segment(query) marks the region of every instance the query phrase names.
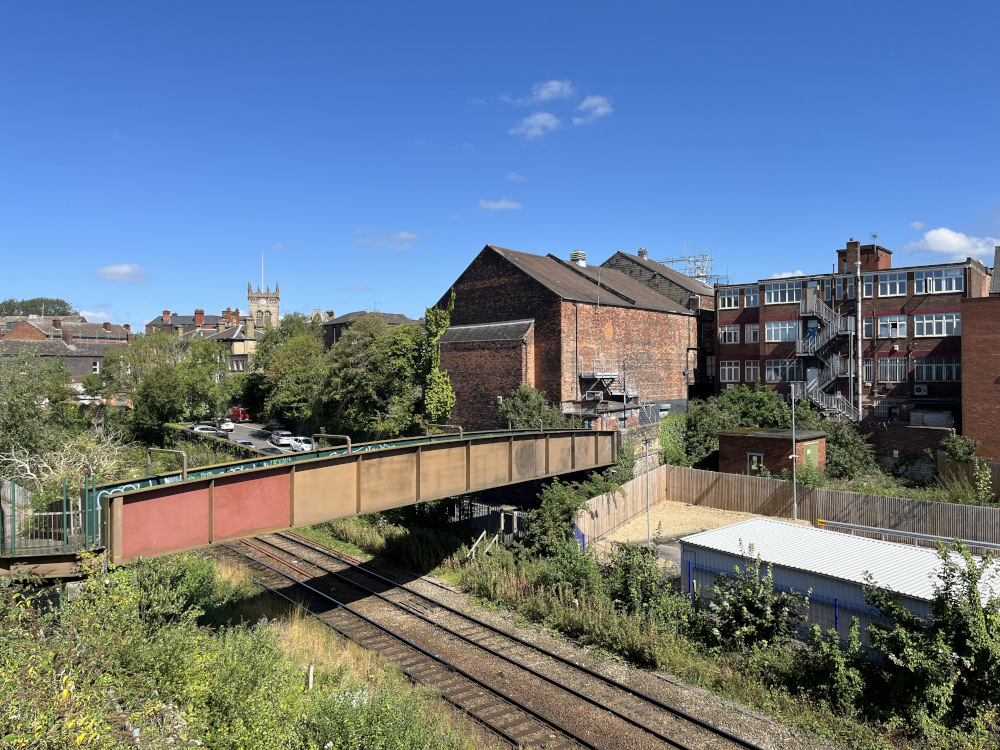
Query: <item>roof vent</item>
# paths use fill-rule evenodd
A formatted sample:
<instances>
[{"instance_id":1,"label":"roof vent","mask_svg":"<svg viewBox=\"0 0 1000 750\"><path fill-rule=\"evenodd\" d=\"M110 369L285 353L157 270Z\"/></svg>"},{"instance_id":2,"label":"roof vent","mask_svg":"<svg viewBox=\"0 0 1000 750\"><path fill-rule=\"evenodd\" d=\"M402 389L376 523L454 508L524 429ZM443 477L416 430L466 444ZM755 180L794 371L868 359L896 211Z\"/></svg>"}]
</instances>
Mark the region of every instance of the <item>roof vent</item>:
<instances>
[{"instance_id":1,"label":"roof vent","mask_svg":"<svg viewBox=\"0 0 1000 750\"><path fill-rule=\"evenodd\" d=\"M638 256L643 259L648 259L648 252L646 248L639 248L638 252Z\"/></svg>"},{"instance_id":2,"label":"roof vent","mask_svg":"<svg viewBox=\"0 0 1000 750\"><path fill-rule=\"evenodd\" d=\"M586 267L586 252L581 250L575 250L570 252L570 262L574 263L582 267Z\"/></svg>"}]
</instances>

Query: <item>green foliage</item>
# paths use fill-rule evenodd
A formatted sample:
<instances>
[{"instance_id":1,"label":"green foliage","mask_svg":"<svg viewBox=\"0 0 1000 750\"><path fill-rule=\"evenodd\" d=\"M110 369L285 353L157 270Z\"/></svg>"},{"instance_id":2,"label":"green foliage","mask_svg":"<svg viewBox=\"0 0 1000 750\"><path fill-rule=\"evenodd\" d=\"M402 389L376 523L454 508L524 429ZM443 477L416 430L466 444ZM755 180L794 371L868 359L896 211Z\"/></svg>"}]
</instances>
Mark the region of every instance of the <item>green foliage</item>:
<instances>
[{"instance_id":1,"label":"green foliage","mask_svg":"<svg viewBox=\"0 0 1000 750\"><path fill-rule=\"evenodd\" d=\"M832 629L823 633L818 625L813 625L810 632L809 648L801 652L798 659L799 687L814 697L825 701L839 711L852 714L863 708L862 701L868 678L869 667L867 651L861 645L859 620L853 618L846 643L841 642L840 634Z\"/></svg>"},{"instance_id":2,"label":"green foliage","mask_svg":"<svg viewBox=\"0 0 1000 750\"><path fill-rule=\"evenodd\" d=\"M855 478L879 473L875 460L874 449L866 436L862 435L853 425L837 422L829 422L824 425L824 429L827 433L826 446L826 475L831 478Z\"/></svg>"},{"instance_id":3,"label":"green foliage","mask_svg":"<svg viewBox=\"0 0 1000 750\"><path fill-rule=\"evenodd\" d=\"M228 371L228 355L220 343L212 340L195 337L190 341L182 359L177 366L185 391L186 415L191 421L214 420L221 415L224 401L223 392L220 382Z\"/></svg>"},{"instance_id":4,"label":"green foliage","mask_svg":"<svg viewBox=\"0 0 1000 750\"><path fill-rule=\"evenodd\" d=\"M945 452L947 459L954 462L971 462L975 459L977 451L980 445L980 441L958 434L951 434L941 441L940 446Z\"/></svg>"},{"instance_id":5,"label":"green foliage","mask_svg":"<svg viewBox=\"0 0 1000 750\"><path fill-rule=\"evenodd\" d=\"M661 451L661 463L679 466L691 466L687 453L687 440L686 433L688 417L684 412L669 415L659 422L659 436Z\"/></svg>"},{"instance_id":6,"label":"green foliage","mask_svg":"<svg viewBox=\"0 0 1000 750\"><path fill-rule=\"evenodd\" d=\"M974 461L973 472L973 482L976 505L991 505L995 503L996 499L993 492L992 479L992 474L988 465L984 460L977 458Z\"/></svg>"},{"instance_id":7,"label":"green foliage","mask_svg":"<svg viewBox=\"0 0 1000 750\"><path fill-rule=\"evenodd\" d=\"M69 374L60 358L46 360L24 349L17 356L0 356L0 450L8 451L17 448L37 452L54 444L61 429L71 422L75 406L69 401L71 394L68 387Z\"/></svg>"},{"instance_id":8,"label":"green foliage","mask_svg":"<svg viewBox=\"0 0 1000 750\"><path fill-rule=\"evenodd\" d=\"M89 396L96 396L100 395L104 387L104 382L100 375L92 372L84 376L82 383L85 393Z\"/></svg>"},{"instance_id":9,"label":"green foliage","mask_svg":"<svg viewBox=\"0 0 1000 750\"><path fill-rule=\"evenodd\" d=\"M323 346L321 341L308 334L300 334L284 339L271 354L265 375L269 386L269 393L266 399L264 414L267 418L279 418L297 425L305 425L311 414L312 404L318 393L322 375L323 355Z\"/></svg>"},{"instance_id":10,"label":"green foliage","mask_svg":"<svg viewBox=\"0 0 1000 750\"><path fill-rule=\"evenodd\" d=\"M669 592L669 587L663 572L657 565L654 553L650 550L631 543L616 543L609 558L601 567L603 590L617 608L629 613L652 615Z\"/></svg>"},{"instance_id":11,"label":"green foliage","mask_svg":"<svg viewBox=\"0 0 1000 750\"><path fill-rule=\"evenodd\" d=\"M572 541L575 545L574 526L578 514L588 508L587 503L590 498L609 493L622 493L621 487L617 483L609 481L597 473L592 473L586 481L565 483L556 478L544 486L539 496L541 502L539 508L529 511L526 517L525 535L523 541L524 547L533 553L542 556L554 554L563 542Z\"/></svg>"},{"instance_id":12,"label":"green foliage","mask_svg":"<svg viewBox=\"0 0 1000 750\"><path fill-rule=\"evenodd\" d=\"M634 478L635 474L636 453L637 441L634 437L619 433L619 439L615 467L605 470L605 478L621 485L626 483Z\"/></svg>"},{"instance_id":13,"label":"green foliage","mask_svg":"<svg viewBox=\"0 0 1000 750\"><path fill-rule=\"evenodd\" d=\"M148 372L140 383L133 397L132 432L136 439L150 445L163 445L166 423L178 421L184 415L186 406L184 384L180 374L175 366L165 365Z\"/></svg>"},{"instance_id":14,"label":"green foliage","mask_svg":"<svg viewBox=\"0 0 1000 750\"><path fill-rule=\"evenodd\" d=\"M29 299L22 299L10 298L0 301L0 317L13 316L26 316L33 315L62 317L76 314L76 311L71 304L60 298L37 297Z\"/></svg>"},{"instance_id":15,"label":"green foliage","mask_svg":"<svg viewBox=\"0 0 1000 750\"><path fill-rule=\"evenodd\" d=\"M565 417L560 410L547 402L544 391L539 391L530 386L522 384L511 392L498 407L501 416L510 422L514 428L521 429L538 428L542 425L546 428L557 428L564 427L566 422Z\"/></svg>"},{"instance_id":16,"label":"green foliage","mask_svg":"<svg viewBox=\"0 0 1000 750\"><path fill-rule=\"evenodd\" d=\"M719 575L713 586L712 595L705 606L707 639L711 644L730 650L745 652L770 646L784 646L791 640L797 623L804 621L808 598L800 594L776 590L773 583L773 572L769 565L765 574L761 574L762 563L759 555L752 558L754 546L750 545L744 566L734 566L734 576Z\"/></svg>"}]
</instances>

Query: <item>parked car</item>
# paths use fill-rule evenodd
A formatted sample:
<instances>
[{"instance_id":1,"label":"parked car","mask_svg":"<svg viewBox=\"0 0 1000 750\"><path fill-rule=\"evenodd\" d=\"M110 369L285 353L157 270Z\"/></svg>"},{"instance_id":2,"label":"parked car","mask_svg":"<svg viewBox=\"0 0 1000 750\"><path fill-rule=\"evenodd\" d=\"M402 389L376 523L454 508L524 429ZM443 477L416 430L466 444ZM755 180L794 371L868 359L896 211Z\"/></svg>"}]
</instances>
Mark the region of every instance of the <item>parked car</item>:
<instances>
[{"instance_id":1,"label":"parked car","mask_svg":"<svg viewBox=\"0 0 1000 750\"><path fill-rule=\"evenodd\" d=\"M234 430L235 426L233 422L229 419L223 419L219 424L218 428L223 431L230 432Z\"/></svg>"},{"instance_id":2,"label":"parked car","mask_svg":"<svg viewBox=\"0 0 1000 750\"><path fill-rule=\"evenodd\" d=\"M208 433L213 434L217 431L215 427L211 425L199 424L200 425L195 425L190 428L192 432L199 433Z\"/></svg>"},{"instance_id":3,"label":"parked car","mask_svg":"<svg viewBox=\"0 0 1000 750\"><path fill-rule=\"evenodd\" d=\"M277 455L282 455L283 452L280 449L272 447L266 447L268 446L258 449L261 453Z\"/></svg>"},{"instance_id":4,"label":"parked car","mask_svg":"<svg viewBox=\"0 0 1000 750\"><path fill-rule=\"evenodd\" d=\"M254 448L255 447L252 441L244 439L236 439L231 441L238 445Z\"/></svg>"},{"instance_id":5,"label":"parked car","mask_svg":"<svg viewBox=\"0 0 1000 750\"><path fill-rule=\"evenodd\" d=\"M289 446L293 438L292 433L286 430L277 429L272 431L271 435L267 440L276 446Z\"/></svg>"},{"instance_id":6,"label":"parked car","mask_svg":"<svg viewBox=\"0 0 1000 750\"><path fill-rule=\"evenodd\" d=\"M232 407L229 416L234 421L244 422L251 421L252 418L249 410L242 407Z\"/></svg>"},{"instance_id":7,"label":"parked car","mask_svg":"<svg viewBox=\"0 0 1000 750\"><path fill-rule=\"evenodd\" d=\"M300 452L307 451L312 451L314 448L311 437L301 436L297 436L292 438L289 446L292 451Z\"/></svg>"}]
</instances>

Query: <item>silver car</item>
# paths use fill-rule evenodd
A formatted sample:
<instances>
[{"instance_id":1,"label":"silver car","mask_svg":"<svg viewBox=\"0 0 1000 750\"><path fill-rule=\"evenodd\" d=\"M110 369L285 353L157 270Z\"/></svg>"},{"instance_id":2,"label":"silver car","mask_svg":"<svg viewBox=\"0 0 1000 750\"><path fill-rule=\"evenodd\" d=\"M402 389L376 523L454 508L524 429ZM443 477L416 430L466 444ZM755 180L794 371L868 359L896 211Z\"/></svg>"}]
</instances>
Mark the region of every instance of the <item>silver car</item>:
<instances>
[{"instance_id":1,"label":"silver car","mask_svg":"<svg viewBox=\"0 0 1000 750\"><path fill-rule=\"evenodd\" d=\"M293 439L292 433L286 430L274 430L268 439L274 446L290 446Z\"/></svg>"},{"instance_id":2,"label":"silver car","mask_svg":"<svg viewBox=\"0 0 1000 750\"><path fill-rule=\"evenodd\" d=\"M292 438L290 445L291 450L296 452L311 451L314 449L313 442L311 437L297 436Z\"/></svg>"}]
</instances>

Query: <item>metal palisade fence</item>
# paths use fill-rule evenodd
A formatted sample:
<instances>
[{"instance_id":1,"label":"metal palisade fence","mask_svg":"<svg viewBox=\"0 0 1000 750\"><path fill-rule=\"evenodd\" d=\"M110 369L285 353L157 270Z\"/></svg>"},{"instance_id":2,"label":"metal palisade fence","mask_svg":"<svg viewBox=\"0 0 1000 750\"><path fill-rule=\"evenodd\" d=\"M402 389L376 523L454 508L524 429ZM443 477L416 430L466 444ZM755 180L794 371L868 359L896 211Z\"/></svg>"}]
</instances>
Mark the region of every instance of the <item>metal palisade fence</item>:
<instances>
[{"instance_id":1,"label":"metal palisade fence","mask_svg":"<svg viewBox=\"0 0 1000 750\"><path fill-rule=\"evenodd\" d=\"M624 495L608 495L591 499L589 505L596 515L592 517L582 511L576 524L589 541L600 538L646 509L646 483L648 478L651 504L660 501L687 503L698 506L784 518L793 518L793 499L792 484L781 480L705 471L682 467L663 465L623 485ZM944 540L958 538L1000 545L1000 508L952 504L821 489L810 489L799 486L798 491L798 518L815 524L818 519L903 532L898 538L887 536L890 541L914 543L904 532L928 534Z\"/></svg>"},{"instance_id":2,"label":"metal palisade fence","mask_svg":"<svg viewBox=\"0 0 1000 750\"><path fill-rule=\"evenodd\" d=\"M102 518L95 501L87 501L84 497L71 497L66 494L65 487L61 498L39 507L30 491L10 479L0 480L0 554L8 556L42 555L68 553L97 548L102 544Z\"/></svg>"}]
</instances>

